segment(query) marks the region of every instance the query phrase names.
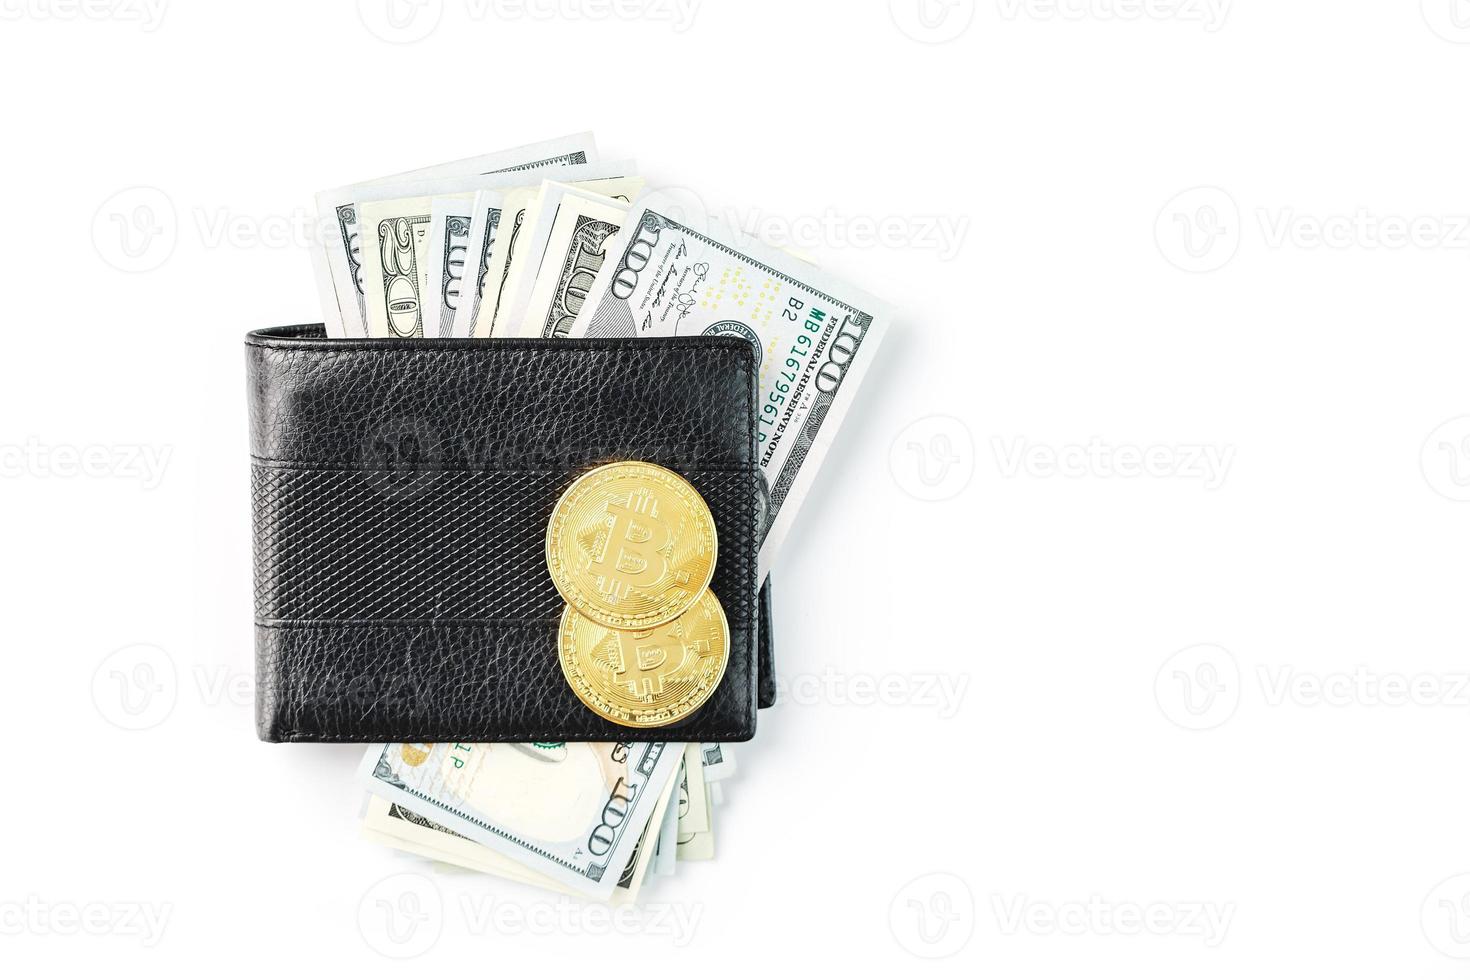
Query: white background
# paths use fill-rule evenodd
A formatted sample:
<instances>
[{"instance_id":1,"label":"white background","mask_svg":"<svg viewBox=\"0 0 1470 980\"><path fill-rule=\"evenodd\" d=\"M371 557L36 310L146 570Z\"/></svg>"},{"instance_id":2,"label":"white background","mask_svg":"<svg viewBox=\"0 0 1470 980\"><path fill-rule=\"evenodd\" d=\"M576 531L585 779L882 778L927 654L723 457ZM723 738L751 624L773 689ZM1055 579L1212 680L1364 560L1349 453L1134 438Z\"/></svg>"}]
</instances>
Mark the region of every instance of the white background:
<instances>
[{"instance_id":1,"label":"white background","mask_svg":"<svg viewBox=\"0 0 1470 980\"><path fill-rule=\"evenodd\" d=\"M1467 126L1470 8L1463 0L1236 3L1200 0L901 0L835 4L704 0L686 24L672 3L634 1L610 17L592 1L470 7L431 0L393 32L383 5L168 2L161 14L127 0L0 0L6 354L0 359L7 645L0 700L7 775L0 817L0 956L16 975L88 969L135 975L540 975L733 976L820 966L855 975L1234 977L1248 974L1461 977L1470 948L1467 728L1466 548L1470 541ZM717 815L719 859L652 884L652 912L601 934L544 895L486 878L440 875L358 838L357 747L262 745L253 736L244 331L320 318L303 225L316 189L589 128L605 157L636 156L653 183L690 187L903 311L776 570L778 666L785 702L764 714ZM411 949L385 942L370 921L408 889L427 910ZM164 918L161 935L133 921L142 909Z\"/></svg>"}]
</instances>

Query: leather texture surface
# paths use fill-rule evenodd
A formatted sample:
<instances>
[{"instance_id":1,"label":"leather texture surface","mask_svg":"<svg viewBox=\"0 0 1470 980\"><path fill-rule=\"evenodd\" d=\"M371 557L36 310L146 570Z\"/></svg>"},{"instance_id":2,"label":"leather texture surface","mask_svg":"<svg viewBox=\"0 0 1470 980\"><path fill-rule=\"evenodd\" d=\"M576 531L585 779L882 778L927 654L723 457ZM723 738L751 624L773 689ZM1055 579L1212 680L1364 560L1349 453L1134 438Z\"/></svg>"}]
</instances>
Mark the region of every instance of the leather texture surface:
<instances>
[{"instance_id":1,"label":"leather texture surface","mask_svg":"<svg viewBox=\"0 0 1470 980\"><path fill-rule=\"evenodd\" d=\"M266 741L419 741L746 740L754 734L756 706L773 700L768 590L758 597L755 575L763 487L755 455L754 350L741 338L681 338L633 340L327 340L319 324L255 331L246 338L251 428L258 734ZM546 572L544 533L555 501L577 475L596 464L618 459L644 459L689 478L710 506L720 541L713 588L729 619L731 645L727 671L710 701L680 725L632 730L604 721L580 703L561 674L555 642L563 602Z\"/></svg>"}]
</instances>

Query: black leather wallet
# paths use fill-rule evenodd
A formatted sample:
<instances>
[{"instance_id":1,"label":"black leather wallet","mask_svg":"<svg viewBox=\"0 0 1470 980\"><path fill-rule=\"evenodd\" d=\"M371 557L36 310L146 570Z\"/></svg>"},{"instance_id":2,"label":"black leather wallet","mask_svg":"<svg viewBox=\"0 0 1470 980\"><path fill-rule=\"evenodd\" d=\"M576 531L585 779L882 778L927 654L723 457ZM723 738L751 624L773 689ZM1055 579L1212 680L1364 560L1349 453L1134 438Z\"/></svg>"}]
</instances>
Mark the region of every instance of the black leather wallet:
<instances>
[{"instance_id":1,"label":"black leather wallet","mask_svg":"<svg viewBox=\"0 0 1470 980\"><path fill-rule=\"evenodd\" d=\"M716 337L627 340L328 340L317 323L256 331L246 336L251 428L258 734L266 741L558 741L619 740L742 741L754 735L757 709L774 701L768 585L757 591L756 573L764 488L755 452L755 352L745 339ZM603 720L579 702L560 671L555 633L564 604L547 572L544 541L549 514L563 490L585 469L615 459L643 459L678 471L700 491L714 515L720 550L711 587L726 611L730 632L729 666L704 707L676 726L634 730Z\"/></svg>"}]
</instances>

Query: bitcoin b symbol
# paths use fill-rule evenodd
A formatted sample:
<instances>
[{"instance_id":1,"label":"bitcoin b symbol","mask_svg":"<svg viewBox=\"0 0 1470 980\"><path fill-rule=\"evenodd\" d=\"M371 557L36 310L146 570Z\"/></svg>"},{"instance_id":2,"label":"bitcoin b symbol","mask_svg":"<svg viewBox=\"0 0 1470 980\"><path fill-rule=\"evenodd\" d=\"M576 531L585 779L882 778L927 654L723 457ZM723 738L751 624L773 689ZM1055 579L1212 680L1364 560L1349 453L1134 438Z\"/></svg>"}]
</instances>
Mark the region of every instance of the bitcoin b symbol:
<instances>
[{"instance_id":1,"label":"bitcoin b symbol","mask_svg":"<svg viewBox=\"0 0 1470 980\"><path fill-rule=\"evenodd\" d=\"M660 629L631 634L618 633L619 662L613 672L617 682L625 685L635 697L647 697L663 693L665 671L661 668L668 662L671 648L677 647L682 654L682 643L665 629L660 637Z\"/></svg>"},{"instance_id":2,"label":"bitcoin b symbol","mask_svg":"<svg viewBox=\"0 0 1470 980\"><path fill-rule=\"evenodd\" d=\"M602 553L594 557L587 568L599 579L606 597L613 602L623 598L633 589L650 589L667 574L668 560L665 553L672 541L672 532L658 516L655 502L651 498L634 493L625 504L610 502L605 510L612 519Z\"/></svg>"},{"instance_id":3,"label":"bitcoin b symbol","mask_svg":"<svg viewBox=\"0 0 1470 980\"><path fill-rule=\"evenodd\" d=\"M686 645L679 621L650 630L632 633L617 633L619 661L612 670L617 682L626 686L633 696L645 698L663 693L665 679L673 676L684 669L686 656L691 652L700 657L710 652L710 644L704 640L698 640Z\"/></svg>"}]
</instances>

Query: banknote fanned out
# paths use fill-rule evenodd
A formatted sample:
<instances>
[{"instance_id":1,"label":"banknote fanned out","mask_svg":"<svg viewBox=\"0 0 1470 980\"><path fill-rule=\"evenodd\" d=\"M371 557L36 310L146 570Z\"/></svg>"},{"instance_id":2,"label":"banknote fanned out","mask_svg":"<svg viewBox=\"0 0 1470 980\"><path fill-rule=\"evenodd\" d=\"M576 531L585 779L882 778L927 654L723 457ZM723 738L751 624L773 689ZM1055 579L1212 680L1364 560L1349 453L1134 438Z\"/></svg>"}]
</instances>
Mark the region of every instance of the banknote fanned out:
<instances>
[{"instance_id":1,"label":"banknote fanned out","mask_svg":"<svg viewBox=\"0 0 1470 980\"><path fill-rule=\"evenodd\" d=\"M456 197L433 198L429 231L430 246L426 268L420 282L424 311L423 318L424 336L447 337L452 336L452 326L463 292L463 280L471 221L471 206Z\"/></svg>"},{"instance_id":2,"label":"banknote fanned out","mask_svg":"<svg viewBox=\"0 0 1470 980\"><path fill-rule=\"evenodd\" d=\"M317 210L325 225L324 260L317 263L318 283L330 335L368 337L358 202L378 192L384 188L437 178L464 178L476 175L526 173L595 162L597 157L592 133L583 133L504 151L472 157L317 193ZM507 181L507 187L526 182L524 177Z\"/></svg>"}]
</instances>

